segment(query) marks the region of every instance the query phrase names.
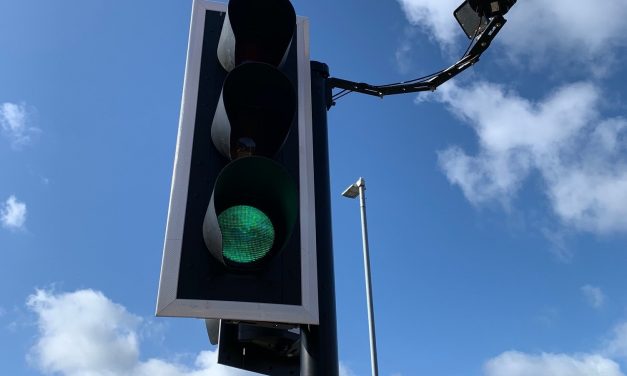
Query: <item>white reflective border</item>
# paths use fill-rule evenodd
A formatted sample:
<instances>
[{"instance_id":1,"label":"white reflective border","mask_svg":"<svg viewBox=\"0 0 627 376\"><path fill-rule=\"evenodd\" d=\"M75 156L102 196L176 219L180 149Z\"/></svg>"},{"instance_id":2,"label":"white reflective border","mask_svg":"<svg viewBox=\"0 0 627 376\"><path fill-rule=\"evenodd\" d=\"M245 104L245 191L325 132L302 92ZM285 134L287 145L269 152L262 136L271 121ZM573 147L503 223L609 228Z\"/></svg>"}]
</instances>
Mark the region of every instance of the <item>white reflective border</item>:
<instances>
[{"instance_id":1,"label":"white reflective border","mask_svg":"<svg viewBox=\"0 0 627 376\"><path fill-rule=\"evenodd\" d=\"M196 113L206 11L226 12L228 4L199 0L194 0L192 14L177 143L176 149L169 207L156 312L156 316L165 316L207 318L224 318L246 321L261 321L282 323L319 324L315 213L315 201L313 163L313 150L309 38L309 23L307 18L297 17L298 63L298 95L300 218L302 294L302 306L205 300L192 300L176 299L181 253Z\"/></svg>"}]
</instances>

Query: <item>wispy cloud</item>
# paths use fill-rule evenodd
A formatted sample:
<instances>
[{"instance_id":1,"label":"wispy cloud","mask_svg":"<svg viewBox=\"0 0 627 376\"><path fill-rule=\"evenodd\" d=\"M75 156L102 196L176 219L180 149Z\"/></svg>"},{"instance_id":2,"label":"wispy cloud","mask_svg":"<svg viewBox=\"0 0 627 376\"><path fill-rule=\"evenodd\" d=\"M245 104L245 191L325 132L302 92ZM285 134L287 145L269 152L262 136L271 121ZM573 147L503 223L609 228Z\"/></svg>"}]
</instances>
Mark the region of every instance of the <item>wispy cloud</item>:
<instances>
[{"instance_id":1,"label":"wispy cloud","mask_svg":"<svg viewBox=\"0 0 627 376\"><path fill-rule=\"evenodd\" d=\"M608 356L620 359L627 361L627 322L622 323L614 327L611 334L606 341L602 352Z\"/></svg>"},{"instance_id":2,"label":"wispy cloud","mask_svg":"<svg viewBox=\"0 0 627 376\"><path fill-rule=\"evenodd\" d=\"M410 71L410 60L408 56L411 50L411 46L408 41L404 41L397 49L395 53L395 59L397 67L400 72L404 74Z\"/></svg>"},{"instance_id":3,"label":"wispy cloud","mask_svg":"<svg viewBox=\"0 0 627 376\"><path fill-rule=\"evenodd\" d=\"M10 142L13 149L19 149L31 143L36 135L40 133L40 129L30 125L30 116L26 104L16 104L7 102L0 104L0 126L3 134Z\"/></svg>"},{"instance_id":4,"label":"wispy cloud","mask_svg":"<svg viewBox=\"0 0 627 376\"><path fill-rule=\"evenodd\" d=\"M339 375L342 376L356 376L355 374L350 367L348 367L345 363L341 362L340 361L339 368Z\"/></svg>"},{"instance_id":5,"label":"wispy cloud","mask_svg":"<svg viewBox=\"0 0 627 376\"><path fill-rule=\"evenodd\" d=\"M523 353L514 351L508 351L490 360L485 364L484 371L485 376L600 376L624 376L618 364L612 360L596 354L583 354L579 355L557 354L544 353L536 355Z\"/></svg>"},{"instance_id":6,"label":"wispy cloud","mask_svg":"<svg viewBox=\"0 0 627 376\"><path fill-rule=\"evenodd\" d=\"M217 364L217 352L203 351L198 354L193 365L187 365L172 361L155 358L141 361L140 354L141 337L138 331L142 323L141 318L127 311L125 307L113 302L100 292L92 290L81 290L70 293L57 293L40 290L28 298L27 304L30 310L36 314L38 322L38 336L29 356L31 363L47 374L56 374L67 376L106 375L143 376L165 375L172 376L245 376L254 374Z\"/></svg>"},{"instance_id":7,"label":"wispy cloud","mask_svg":"<svg viewBox=\"0 0 627 376\"><path fill-rule=\"evenodd\" d=\"M27 208L25 203L19 201L16 197L12 195L7 199L5 203L0 206L0 221L3 227L12 231L23 229L25 224L27 212Z\"/></svg>"},{"instance_id":8,"label":"wispy cloud","mask_svg":"<svg viewBox=\"0 0 627 376\"><path fill-rule=\"evenodd\" d=\"M547 307L542 309L540 313L535 317L535 321L545 327L549 328L554 327L560 318L560 313L558 309L553 307Z\"/></svg>"},{"instance_id":9,"label":"wispy cloud","mask_svg":"<svg viewBox=\"0 0 627 376\"><path fill-rule=\"evenodd\" d=\"M588 304L589 304L594 308L598 309L602 307L605 303L606 297L601 288L590 285L585 285L581 287L581 291Z\"/></svg>"},{"instance_id":10,"label":"wispy cloud","mask_svg":"<svg viewBox=\"0 0 627 376\"><path fill-rule=\"evenodd\" d=\"M439 153L439 161L450 182L460 187L469 201L476 205L497 201L508 207L528 177L536 171L544 179L545 192L553 210L563 225L577 229L596 233L627 232L627 145L622 141L627 135L627 118L605 118L599 115L602 92L596 85L584 82L563 86L544 99L535 101L524 98L503 86L482 82L464 88L452 83L442 88L436 98L447 105L451 111L475 130L479 141L479 152L475 155L468 155L461 147L453 146Z\"/></svg>"},{"instance_id":11,"label":"wispy cloud","mask_svg":"<svg viewBox=\"0 0 627 376\"><path fill-rule=\"evenodd\" d=\"M430 37L447 48L453 45L457 37L463 35L458 29L459 26L453 16L453 12L461 2L457 0L398 0L409 22L413 25L418 27L428 33Z\"/></svg>"}]
</instances>

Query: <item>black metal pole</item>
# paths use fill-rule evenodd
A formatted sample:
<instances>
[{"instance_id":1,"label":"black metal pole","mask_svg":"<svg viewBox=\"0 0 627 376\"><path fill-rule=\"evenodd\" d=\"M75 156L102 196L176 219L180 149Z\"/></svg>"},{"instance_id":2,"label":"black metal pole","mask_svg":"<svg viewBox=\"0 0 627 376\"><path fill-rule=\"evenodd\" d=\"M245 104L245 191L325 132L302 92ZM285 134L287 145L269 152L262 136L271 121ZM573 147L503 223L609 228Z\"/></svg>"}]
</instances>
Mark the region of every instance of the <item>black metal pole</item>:
<instances>
[{"instance_id":1,"label":"black metal pole","mask_svg":"<svg viewBox=\"0 0 627 376\"><path fill-rule=\"evenodd\" d=\"M339 372L337 340L334 271L331 220L331 208L328 145L327 120L327 112L330 106L330 96L331 87L326 84L329 74L328 66L323 63L311 61L312 106L315 192L316 208L316 228L319 312L320 326L306 325L301 326L301 376L338 376Z\"/></svg>"}]
</instances>

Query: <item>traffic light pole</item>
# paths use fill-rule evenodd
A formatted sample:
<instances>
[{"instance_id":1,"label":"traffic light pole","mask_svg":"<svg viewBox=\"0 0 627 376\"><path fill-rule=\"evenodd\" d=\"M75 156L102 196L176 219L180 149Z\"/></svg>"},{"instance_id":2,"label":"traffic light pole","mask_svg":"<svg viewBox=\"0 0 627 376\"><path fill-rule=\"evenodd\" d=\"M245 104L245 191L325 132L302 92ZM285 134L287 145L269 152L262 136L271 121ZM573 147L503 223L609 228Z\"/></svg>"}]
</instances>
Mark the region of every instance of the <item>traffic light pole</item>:
<instances>
[{"instance_id":1,"label":"traffic light pole","mask_svg":"<svg viewBox=\"0 0 627 376\"><path fill-rule=\"evenodd\" d=\"M336 319L334 271L331 222L331 208L328 145L327 118L327 112L330 106L330 92L331 88L328 84L329 72L328 65L312 60L311 65L312 107L315 187L317 260L318 280L319 316L320 325L301 325L301 376L338 376L339 372Z\"/></svg>"}]
</instances>

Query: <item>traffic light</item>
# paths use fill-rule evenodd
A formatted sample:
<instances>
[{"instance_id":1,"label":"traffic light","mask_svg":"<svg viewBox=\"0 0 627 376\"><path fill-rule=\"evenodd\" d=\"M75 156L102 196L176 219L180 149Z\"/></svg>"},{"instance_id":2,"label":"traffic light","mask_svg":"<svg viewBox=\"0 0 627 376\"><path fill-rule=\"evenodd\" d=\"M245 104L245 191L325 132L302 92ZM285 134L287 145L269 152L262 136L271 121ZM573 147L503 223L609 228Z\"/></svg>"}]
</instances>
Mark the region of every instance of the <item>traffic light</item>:
<instances>
[{"instance_id":1,"label":"traffic light","mask_svg":"<svg viewBox=\"0 0 627 376\"><path fill-rule=\"evenodd\" d=\"M232 0L227 4L194 0L181 113L156 315L223 319L232 321L318 324L318 313L315 204L308 34L308 20L296 16L289 0Z\"/></svg>"}]
</instances>

